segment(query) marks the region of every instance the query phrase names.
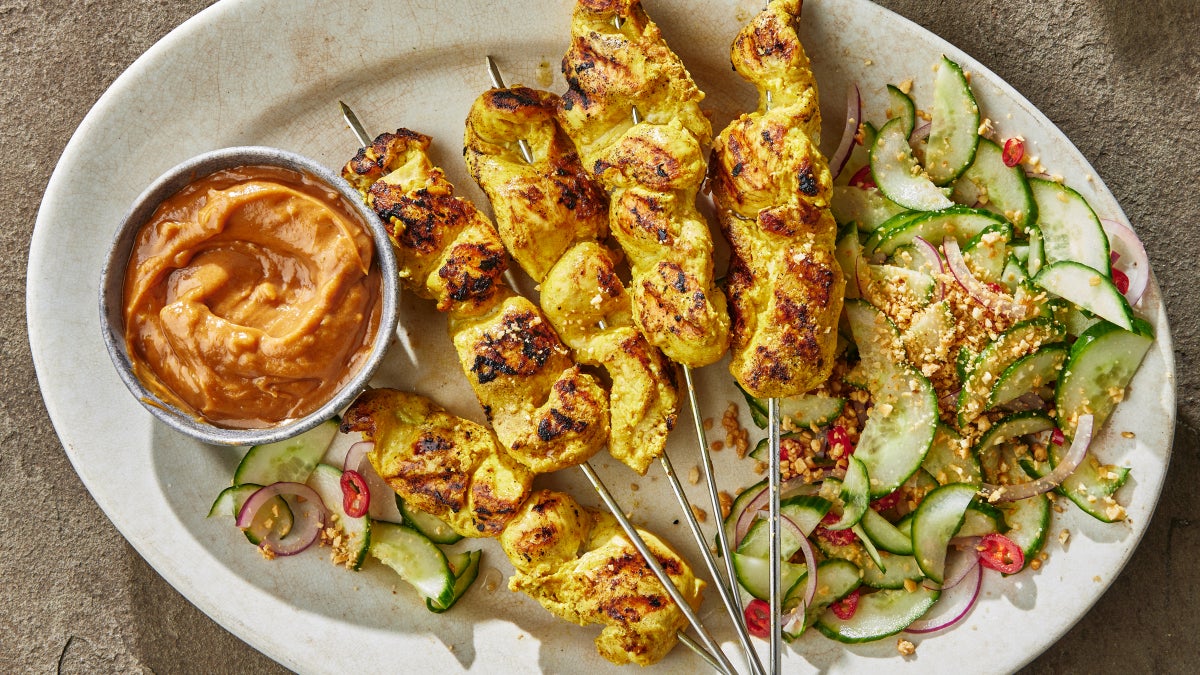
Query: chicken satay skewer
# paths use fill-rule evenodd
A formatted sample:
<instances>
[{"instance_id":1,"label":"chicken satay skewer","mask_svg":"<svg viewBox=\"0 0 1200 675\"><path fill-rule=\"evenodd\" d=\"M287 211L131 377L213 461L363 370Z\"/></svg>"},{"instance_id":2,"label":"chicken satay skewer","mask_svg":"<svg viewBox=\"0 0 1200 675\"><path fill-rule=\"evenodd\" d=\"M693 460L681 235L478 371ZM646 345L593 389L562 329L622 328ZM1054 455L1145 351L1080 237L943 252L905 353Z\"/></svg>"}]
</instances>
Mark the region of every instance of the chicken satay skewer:
<instances>
[{"instance_id":1,"label":"chicken satay skewer","mask_svg":"<svg viewBox=\"0 0 1200 675\"><path fill-rule=\"evenodd\" d=\"M719 671L728 675L736 675L736 671L714 639L648 547L636 529L622 511L609 490L588 462L584 461L579 465L625 534L687 620L700 636L703 645L698 644L680 631L681 641ZM343 102L339 101L342 117L363 147L370 146L373 141L351 108Z\"/></svg>"},{"instance_id":2,"label":"chicken satay skewer","mask_svg":"<svg viewBox=\"0 0 1200 675\"><path fill-rule=\"evenodd\" d=\"M747 631L741 611L740 602L732 587L732 581L727 581L723 578L691 503L681 483L668 454L664 451L657 456L674 493L724 605L736 629L748 663L756 674L764 673ZM708 485L714 513L720 513L720 504L711 461L690 368L683 366L698 439L700 444L704 470ZM487 56L486 61L492 85L497 89L507 89L504 80L492 56ZM530 146L523 137L516 140L521 154L526 163L533 164L534 160ZM724 535L724 528L718 528L721 551L728 551ZM726 556L726 565L730 580L734 579L731 558ZM597 325L602 330L607 329L607 324L602 319Z\"/></svg>"}]
</instances>

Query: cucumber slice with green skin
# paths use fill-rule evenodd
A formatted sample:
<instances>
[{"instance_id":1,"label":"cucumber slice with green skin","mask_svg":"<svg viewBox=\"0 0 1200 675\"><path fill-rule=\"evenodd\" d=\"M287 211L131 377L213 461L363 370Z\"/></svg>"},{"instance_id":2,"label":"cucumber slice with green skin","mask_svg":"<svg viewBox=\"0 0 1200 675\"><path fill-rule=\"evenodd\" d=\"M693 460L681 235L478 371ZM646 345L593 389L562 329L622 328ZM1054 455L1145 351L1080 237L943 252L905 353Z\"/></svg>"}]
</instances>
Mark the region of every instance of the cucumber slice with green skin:
<instances>
[{"instance_id":1,"label":"cucumber slice with green skin","mask_svg":"<svg viewBox=\"0 0 1200 675\"><path fill-rule=\"evenodd\" d=\"M1026 271L1030 277L1035 276L1045 264L1045 256L1043 238L1040 228L1032 224L1027 227L1029 246L1026 262Z\"/></svg>"},{"instance_id":2,"label":"cucumber slice with green skin","mask_svg":"<svg viewBox=\"0 0 1200 675\"><path fill-rule=\"evenodd\" d=\"M974 455L979 458L984 477L991 483L998 483L1000 476L1000 454L998 450L1011 440L1019 437L1053 430L1057 423L1043 412L1034 410L1015 413L999 420L982 436L973 449ZM1019 476L1015 482L1023 482Z\"/></svg>"},{"instance_id":3,"label":"cucumber slice with green skin","mask_svg":"<svg viewBox=\"0 0 1200 675\"><path fill-rule=\"evenodd\" d=\"M736 385L746 401L753 422L761 429L766 428L768 422L766 407L764 401L753 396L739 385Z\"/></svg>"},{"instance_id":4,"label":"cucumber slice with green skin","mask_svg":"<svg viewBox=\"0 0 1200 675\"><path fill-rule=\"evenodd\" d=\"M369 549L372 556L391 568L424 597L443 607L448 607L453 601L456 580L445 555L439 547L415 529L402 525L380 522L375 524Z\"/></svg>"},{"instance_id":5,"label":"cucumber slice with green skin","mask_svg":"<svg viewBox=\"0 0 1200 675\"><path fill-rule=\"evenodd\" d=\"M286 501L281 497L275 497L265 504L258 512L249 527L243 529L243 533L252 544L257 545L274 531L278 531L281 537L287 535L294 523L294 516ZM246 500L264 486L253 484L244 484L225 488L218 496L211 507L208 517L223 517L236 518Z\"/></svg>"},{"instance_id":6,"label":"cucumber slice with green skin","mask_svg":"<svg viewBox=\"0 0 1200 675\"><path fill-rule=\"evenodd\" d=\"M872 392L875 404L862 431L854 456L864 464L870 478L870 496L877 499L894 491L919 469L931 445L938 420L937 396L930 381L911 367L897 366L879 390Z\"/></svg>"},{"instance_id":7,"label":"cucumber slice with green skin","mask_svg":"<svg viewBox=\"0 0 1200 675\"><path fill-rule=\"evenodd\" d=\"M1072 261L1058 261L1043 267L1033 280L1036 285L1126 330L1132 330L1134 316L1130 306L1125 298L1110 279L1088 266Z\"/></svg>"},{"instance_id":8,"label":"cucumber slice with green skin","mask_svg":"<svg viewBox=\"0 0 1200 675\"><path fill-rule=\"evenodd\" d=\"M768 487L767 481L764 480L744 490L734 498L730 508L729 514L723 521L723 526L725 530L725 539L735 549L737 522L749 504Z\"/></svg>"},{"instance_id":9,"label":"cucumber slice with green skin","mask_svg":"<svg viewBox=\"0 0 1200 675\"><path fill-rule=\"evenodd\" d=\"M933 277L927 273L903 267L884 264L878 265L866 264L859 266L859 270L866 273L866 279L859 278L859 295L876 306L889 306L895 301L911 306L921 307L928 306L932 301L937 285Z\"/></svg>"},{"instance_id":10,"label":"cucumber slice with green skin","mask_svg":"<svg viewBox=\"0 0 1200 675\"><path fill-rule=\"evenodd\" d=\"M958 64L943 56L935 78L930 132L926 154L926 172L935 185L946 185L959 177L974 161L979 140L980 112L966 77Z\"/></svg>"},{"instance_id":11,"label":"cucumber slice with green skin","mask_svg":"<svg viewBox=\"0 0 1200 675\"><path fill-rule=\"evenodd\" d=\"M900 119L906 136L911 136L915 127L916 107L911 97L893 85L889 84L886 89L888 97L888 105L885 111L886 120Z\"/></svg>"},{"instance_id":12,"label":"cucumber slice with green skin","mask_svg":"<svg viewBox=\"0 0 1200 675\"><path fill-rule=\"evenodd\" d=\"M1028 180L1022 167L1004 165L1002 146L989 139L980 137L973 164L956 181L953 196L959 203L974 204L979 196L986 195L982 208L998 213L1014 224L1020 231L1024 231L1029 224L1037 221L1037 205Z\"/></svg>"},{"instance_id":13,"label":"cucumber slice with green skin","mask_svg":"<svg viewBox=\"0 0 1200 675\"><path fill-rule=\"evenodd\" d=\"M873 549L868 547L869 539L860 535L859 540L849 544L835 544L820 536L814 537L818 547L826 558L845 560L861 568L862 584L872 588L889 589L902 588L906 580L918 581L925 577L924 573L911 555L899 555Z\"/></svg>"},{"instance_id":14,"label":"cucumber slice with green skin","mask_svg":"<svg viewBox=\"0 0 1200 675\"><path fill-rule=\"evenodd\" d=\"M899 247L910 244L918 237L934 243L939 243L947 236L954 236L960 245L970 241L989 227L1002 225L1006 222L1000 217L987 211L959 206L954 206L941 211L923 214L912 218L897 216L897 220L890 225L885 224L875 231L864 246L865 256L878 252L891 256Z\"/></svg>"},{"instance_id":15,"label":"cucumber slice with green skin","mask_svg":"<svg viewBox=\"0 0 1200 675\"><path fill-rule=\"evenodd\" d=\"M235 472L233 481L235 485L251 483L267 486L277 482L292 482L305 483L337 433L340 421L336 419L327 421L316 427L295 437L269 444L250 447Z\"/></svg>"},{"instance_id":16,"label":"cucumber slice with green skin","mask_svg":"<svg viewBox=\"0 0 1200 675\"><path fill-rule=\"evenodd\" d=\"M826 526L830 530L842 530L851 528L858 523L869 508L870 481L867 468L863 462L856 456L849 456L846 474L842 482L840 497L842 504L842 514L838 521Z\"/></svg>"},{"instance_id":17,"label":"cucumber slice with green skin","mask_svg":"<svg viewBox=\"0 0 1200 675\"><path fill-rule=\"evenodd\" d=\"M366 559L371 540L372 522L369 516L351 517L345 512L341 484L342 470L325 464L317 464L306 483L318 494L328 510L337 517L328 522L326 527L336 527L346 536L340 553L344 553L345 564L352 569L358 570Z\"/></svg>"},{"instance_id":18,"label":"cucumber slice with green skin","mask_svg":"<svg viewBox=\"0 0 1200 675\"><path fill-rule=\"evenodd\" d=\"M1111 324L1101 323L1093 326L1083 333L1072 346L1070 354L1059 379L1055 394L1056 406L1063 431L1067 438L1072 438L1079 416L1089 411L1094 415L1094 429L1100 430L1118 402L1114 395L1125 390L1153 342L1154 336L1152 327L1142 319L1134 318L1132 331L1123 330Z\"/></svg>"},{"instance_id":19,"label":"cucumber slice with green skin","mask_svg":"<svg viewBox=\"0 0 1200 675\"><path fill-rule=\"evenodd\" d=\"M917 590L910 592L906 589L882 590L860 596L855 614L848 620L839 619L831 610L826 610L814 625L826 636L843 643L857 643L878 640L899 633L927 612L937 600L941 592L918 585Z\"/></svg>"},{"instance_id":20,"label":"cucumber slice with green skin","mask_svg":"<svg viewBox=\"0 0 1200 675\"><path fill-rule=\"evenodd\" d=\"M941 486L931 491L921 503L914 515L912 527L913 554L926 576L937 584L942 584L948 544L963 524L967 508L978 492L974 486L956 483Z\"/></svg>"},{"instance_id":21,"label":"cucumber slice with green skin","mask_svg":"<svg viewBox=\"0 0 1200 675\"><path fill-rule=\"evenodd\" d=\"M780 503L780 514L796 524L804 536L809 536L832 506L831 502L818 496L802 495L789 498ZM769 559L770 546L769 537L769 522L764 519L756 519L749 528L743 540L737 548L737 552L750 557ZM781 559L788 560L799 550L800 544L790 529L785 528L781 532Z\"/></svg>"},{"instance_id":22,"label":"cucumber slice with green skin","mask_svg":"<svg viewBox=\"0 0 1200 675\"><path fill-rule=\"evenodd\" d=\"M1094 325L1104 322L1104 320L1096 316L1067 302L1069 309L1066 313L1063 321L1069 335L1076 337L1080 336Z\"/></svg>"},{"instance_id":23,"label":"cucumber slice with green skin","mask_svg":"<svg viewBox=\"0 0 1200 675\"><path fill-rule=\"evenodd\" d=\"M943 424L939 424L929 451L921 466L940 484L963 483L978 486L982 483L982 475L980 466L975 454L963 445L963 438L957 431Z\"/></svg>"},{"instance_id":24,"label":"cucumber slice with green skin","mask_svg":"<svg viewBox=\"0 0 1200 675\"><path fill-rule=\"evenodd\" d=\"M819 428L828 425L840 415L845 405L845 399L815 394L804 394L798 396L788 397L779 399L779 408L781 417L790 420L793 428Z\"/></svg>"},{"instance_id":25,"label":"cucumber slice with green skin","mask_svg":"<svg viewBox=\"0 0 1200 675\"><path fill-rule=\"evenodd\" d=\"M419 532L437 544L449 545L462 540L463 536L455 531L443 520L425 512L408 507L405 501L397 494L395 498L396 504L402 515L406 524Z\"/></svg>"},{"instance_id":26,"label":"cucumber slice with green skin","mask_svg":"<svg viewBox=\"0 0 1200 675\"><path fill-rule=\"evenodd\" d=\"M1021 357L1047 343L1061 341L1065 336L1065 328L1051 318L1037 317L1014 325L986 347L976 359L967 376L963 379L958 401L958 427L963 428L984 411L996 379L1010 366Z\"/></svg>"},{"instance_id":27,"label":"cucumber slice with green skin","mask_svg":"<svg viewBox=\"0 0 1200 675\"><path fill-rule=\"evenodd\" d=\"M969 504L965 513L963 523L955 534L955 537L980 537L992 533L1003 533L1006 528L1002 512L989 504L974 501Z\"/></svg>"},{"instance_id":28,"label":"cucumber slice with green skin","mask_svg":"<svg viewBox=\"0 0 1200 675\"><path fill-rule=\"evenodd\" d=\"M1074 472L1055 489L1056 492L1068 498L1086 513L1102 522L1110 523L1123 521L1126 515L1124 508L1111 497L1128 480L1129 468L1109 465L1101 465L1094 455L1089 454ZM1040 478L1051 471L1052 466L1046 463L1033 461L1028 458L1021 458L1020 467L1033 479Z\"/></svg>"},{"instance_id":29,"label":"cucumber slice with green skin","mask_svg":"<svg viewBox=\"0 0 1200 675\"><path fill-rule=\"evenodd\" d=\"M1015 291L1017 287L1023 283L1027 282L1029 278L1024 265L1015 255L1010 255L1006 262L1000 278L1000 283L1006 287L1010 292Z\"/></svg>"},{"instance_id":30,"label":"cucumber slice with green skin","mask_svg":"<svg viewBox=\"0 0 1200 675\"><path fill-rule=\"evenodd\" d=\"M871 232L892 217L907 210L886 198L880 191L874 188L862 188L855 186L834 186L830 207L836 221L843 225L853 222L864 232Z\"/></svg>"},{"instance_id":31,"label":"cucumber slice with green skin","mask_svg":"<svg viewBox=\"0 0 1200 675\"><path fill-rule=\"evenodd\" d=\"M862 256L863 247L858 237L858 229L856 223L849 223L839 234L835 247L834 254L846 280L845 293L846 298L858 298L857 277L857 271L858 261Z\"/></svg>"},{"instance_id":32,"label":"cucumber slice with green skin","mask_svg":"<svg viewBox=\"0 0 1200 675\"><path fill-rule=\"evenodd\" d=\"M1012 237L1012 227L1008 222L987 227L984 231L972 238L962 250L965 258L976 277L986 282L999 282L1008 258L1008 244Z\"/></svg>"},{"instance_id":33,"label":"cucumber slice with green skin","mask_svg":"<svg viewBox=\"0 0 1200 675\"><path fill-rule=\"evenodd\" d=\"M863 246L863 252L873 253L880 242L892 232L906 227L910 223L929 214L922 211L906 211L890 218L872 232ZM894 255L894 251L887 255ZM911 239L907 244L911 243Z\"/></svg>"},{"instance_id":34,"label":"cucumber slice with green skin","mask_svg":"<svg viewBox=\"0 0 1200 675\"><path fill-rule=\"evenodd\" d=\"M949 301L942 300L923 309L913 320L909 327L900 337L910 362L919 369L923 369L930 364L936 364L940 367L947 359L947 346L943 344L943 336L950 335L955 328L955 319L950 307Z\"/></svg>"},{"instance_id":35,"label":"cucumber slice with green skin","mask_svg":"<svg viewBox=\"0 0 1200 675\"><path fill-rule=\"evenodd\" d=\"M862 573L856 565L841 559L831 559L819 563L817 567L817 590L810 605L805 610L805 618L800 630L792 632L784 630L783 638L789 642L794 641L832 604L850 594L860 586ZM785 596L783 607L789 610L797 606L803 599L807 583L807 572L794 583Z\"/></svg>"},{"instance_id":36,"label":"cucumber slice with green skin","mask_svg":"<svg viewBox=\"0 0 1200 675\"><path fill-rule=\"evenodd\" d=\"M893 554L902 555L910 555L913 551L911 536L902 532L894 525L873 509L869 508L863 515L860 524L864 533L878 548Z\"/></svg>"},{"instance_id":37,"label":"cucumber slice with green skin","mask_svg":"<svg viewBox=\"0 0 1200 675\"><path fill-rule=\"evenodd\" d=\"M920 167L913 154L902 119L892 119L880 129L870 155L871 172L878 189L893 202L905 208L923 211L935 211L951 207L953 203L945 193L935 185Z\"/></svg>"},{"instance_id":38,"label":"cucumber slice with green skin","mask_svg":"<svg viewBox=\"0 0 1200 675\"><path fill-rule=\"evenodd\" d=\"M1009 528L1003 534L1019 547L1024 555L1024 565L1022 569L1026 568L1041 551L1045 544L1051 517L1051 502L1045 494L1012 502L999 503L995 505L1004 515L1004 519Z\"/></svg>"},{"instance_id":39,"label":"cucumber slice with green skin","mask_svg":"<svg viewBox=\"0 0 1200 675\"><path fill-rule=\"evenodd\" d=\"M869 389L875 389L881 386L886 378L886 373L895 359L895 351L899 344L900 336L895 326L887 316L870 303L859 299L846 300L843 306L853 340L858 348L861 361L866 370L865 379Z\"/></svg>"},{"instance_id":40,"label":"cucumber slice with green skin","mask_svg":"<svg viewBox=\"0 0 1200 675\"><path fill-rule=\"evenodd\" d=\"M1068 346L1064 343L1054 343L1041 346L1036 352L1022 357L1015 361L1000 374L988 397L987 406L989 410L1009 402L1026 393L1057 381L1068 354Z\"/></svg>"},{"instance_id":41,"label":"cucumber slice with green skin","mask_svg":"<svg viewBox=\"0 0 1200 675\"><path fill-rule=\"evenodd\" d=\"M1058 182L1034 178L1028 180L1038 209L1038 226L1041 232L1046 264L1052 264L1062 261L1072 261L1089 267L1107 277L1111 278L1110 255L1108 238L1098 218L1086 201L1078 192Z\"/></svg>"},{"instance_id":42,"label":"cucumber slice with green skin","mask_svg":"<svg viewBox=\"0 0 1200 675\"><path fill-rule=\"evenodd\" d=\"M770 599L770 570L769 557L756 557L735 551L733 558L734 573L743 589L755 598L766 601ZM797 581L805 575L807 568L805 564L796 564L781 560L781 588L791 588ZM765 521L758 522L765 525Z\"/></svg>"},{"instance_id":43,"label":"cucumber slice with green skin","mask_svg":"<svg viewBox=\"0 0 1200 675\"><path fill-rule=\"evenodd\" d=\"M481 554L480 549L448 556L448 563L455 578L455 582L450 602L444 605L438 603L430 598L426 598L427 609L435 613L442 613L450 609L465 593L477 578Z\"/></svg>"}]
</instances>

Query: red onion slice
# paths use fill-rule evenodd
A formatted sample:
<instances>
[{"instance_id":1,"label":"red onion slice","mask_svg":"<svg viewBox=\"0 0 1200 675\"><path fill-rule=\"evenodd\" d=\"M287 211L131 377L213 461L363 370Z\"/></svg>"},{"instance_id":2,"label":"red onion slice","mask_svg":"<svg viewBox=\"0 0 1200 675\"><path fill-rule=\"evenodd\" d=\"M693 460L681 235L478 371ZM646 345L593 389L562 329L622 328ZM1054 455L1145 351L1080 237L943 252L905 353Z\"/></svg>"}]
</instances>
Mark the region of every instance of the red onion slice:
<instances>
[{"instance_id":1,"label":"red onion slice","mask_svg":"<svg viewBox=\"0 0 1200 675\"><path fill-rule=\"evenodd\" d=\"M247 499L239 513L236 522L237 527L244 528L249 527L258 511L270 500L277 496L285 498L293 514L293 526L285 537L273 531L259 543L259 547L279 556L293 555L307 549L317 538L326 521L326 509L319 495L307 485L293 482L278 482L258 490Z\"/></svg>"},{"instance_id":2,"label":"red onion slice","mask_svg":"<svg viewBox=\"0 0 1200 675\"><path fill-rule=\"evenodd\" d=\"M912 132L911 132L909 140L910 144L915 144L919 142L927 140L931 131L931 121L924 121L920 124L915 126Z\"/></svg>"},{"instance_id":3,"label":"red onion slice","mask_svg":"<svg viewBox=\"0 0 1200 675\"><path fill-rule=\"evenodd\" d=\"M970 273L957 241L954 237L944 237L942 246L946 261L953 275L958 282L975 301L991 311L1019 320L1025 318L1029 310L1028 306L1015 300L1012 296L994 291L986 284L978 280Z\"/></svg>"},{"instance_id":4,"label":"red onion slice","mask_svg":"<svg viewBox=\"0 0 1200 675\"><path fill-rule=\"evenodd\" d=\"M974 569L976 573L974 584L958 585L952 593L948 587L945 595L939 600L938 605L949 608L939 612L939 616L919 620L912 623L904 631L908 633L919 634L931 633L942 630L957 623L967 616L975 605L979 597L982 584L982 567L977 563L967 570ZM942 617L947 614L952 614L952 618L946 620ZM953 600L955 604L945 604L949 600ZM952 596L947 599L946 595ZM968 594L967 589L971 589Z\"/></svg>"},{"instance_id":5,"label":"red onion slice","mask_svg":"<svg viewBox=\"0 0 1200 675\"><path fill-rule=\"evenodd\" d=\"M835 180L846 164L854 147L857 143L856 138L859 125L861 121L861 95L857 84L851 84L847 98L847 117L840 143L829 164L832 176Z\"/></svg>"},{"instance_id":6,"label":"red onion slice","mask_svg":"<svg viewBox=\"0 0 1200 675\"><path fill-rule=\"evenodd\" d=\"M767 509L767 503L769 499L769 489L764 487L746 506L738 516L735 526L734 541L731 545L734 550L739 546L753 521L757 517L758 513ZM796 477L783 482L780 487L780 494L781 500L799 494L816 494L820 489L814 484L808 483L801 477Z\"/></svg>"},{"instance_id":7,"label":"red onion slice","mask_svg":"<svg viewBox=\"0 0 1200 675\"><path fill-rule=\"evenodd\" d=\"M1094 418L1090 413L1079 417L1073 440L1067 453L1053 470L1042 477L1035 480L1014 485L997 485L986 483L982 484L980 491L990 502L999 502L1016 501L1045 493L1055 488L1074 472L1086 456L1092 438Z\"/></svg>"},{"instance_id":8,"label":"red onion slice","mask_svg":"<svg viewBox=\"0 0 1200 675\"><path fill-rule=\"evenodd\" d=\"M367 455L374 447L374 443L369 441L359 441L350 446L347 452L343 465L343 471L357 471L361 472L363 461Z\"/></svg>"},{"instance_id":9,"label":"red onion slice","mask_svg":"<svg viewBox=\"0 0 1200 675\"><path fill-rule=\"evenodd\" d=\"M1118 244L1114 253L1118 253L1122 264L1114 265L1129 277L1129 287L1124 296L1132 306L1138 303L1148 284L1150 267L1147 254L1141 241L1128 225L1112 219L1101 219L1101 223L1110 241L1110 246Z\"/></svg>"}]
</instances>

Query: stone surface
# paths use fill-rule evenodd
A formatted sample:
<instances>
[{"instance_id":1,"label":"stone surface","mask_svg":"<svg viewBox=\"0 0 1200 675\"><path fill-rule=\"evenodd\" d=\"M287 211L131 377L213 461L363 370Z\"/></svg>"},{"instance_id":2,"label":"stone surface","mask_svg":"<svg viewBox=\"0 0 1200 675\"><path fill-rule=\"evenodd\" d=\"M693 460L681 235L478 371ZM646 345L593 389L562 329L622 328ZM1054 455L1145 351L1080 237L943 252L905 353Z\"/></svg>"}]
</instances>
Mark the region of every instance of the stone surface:
<instances>
[{"instance_id":1,"label":"stone surface","mask_svg":"<svg viewBox=\"0 0 1200 675\"><path fill-rule=\"evenodd\" d=\"M58 155L87 110L121 71L165 33L210 3L199 0L47 2L0 0L0 204L0 283L10 291L0 296L0 342L6 371L0 381L0 523L0 670L4 672L270 672L282 669L209 620L172 589L121 538L78 482L41 405L24 322L25 265L37 207ZM1194 191L1199 174L1189 156L1200 144L1200 53L1195 36L1200 7L1190 0L1132 3L1121 0L1080 0L1070 3L999 0L882 0L885 5L963 48L1021 91L1064 130L1096 168L1143 237L1165 295L1176 347L1179 411L1172 462L1158 511L1132 562L1092 610L1066 637L1030 665L1026 672L1191 672L1200 658L1200 571L1200 499L1192 485L1200 472L1200 403L1195 392L1200 384L1200 306L1188 297L1200 284L1200 267L1190 258L1200 247Z\"/></svg>"}]
</instances>

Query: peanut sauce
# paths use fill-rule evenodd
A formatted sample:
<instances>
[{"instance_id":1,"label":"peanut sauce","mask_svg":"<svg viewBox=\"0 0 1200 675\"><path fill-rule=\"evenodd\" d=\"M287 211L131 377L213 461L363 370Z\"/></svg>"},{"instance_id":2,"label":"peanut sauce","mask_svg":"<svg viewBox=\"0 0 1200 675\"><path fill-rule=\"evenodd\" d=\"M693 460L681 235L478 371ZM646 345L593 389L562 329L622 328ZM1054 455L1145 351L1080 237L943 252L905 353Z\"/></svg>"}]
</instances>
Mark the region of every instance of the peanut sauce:
<instances>
[{"instance_id":1,"label":"peanut sauce","mask_svg":"<svg viewBox=\"0 0 1200 675\"><path fill-rule=\"evenodd\" d=\"M276 167L250 166L220 171L194 181L160 205L136 238L124 282L125 340L136 376L162 400L217 425L232 428L266 428L310 413L332 398L365 362L381 321L381 275L369 229L336 191L301 173Z\"/></svg>"}]
</instances>

